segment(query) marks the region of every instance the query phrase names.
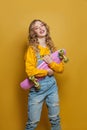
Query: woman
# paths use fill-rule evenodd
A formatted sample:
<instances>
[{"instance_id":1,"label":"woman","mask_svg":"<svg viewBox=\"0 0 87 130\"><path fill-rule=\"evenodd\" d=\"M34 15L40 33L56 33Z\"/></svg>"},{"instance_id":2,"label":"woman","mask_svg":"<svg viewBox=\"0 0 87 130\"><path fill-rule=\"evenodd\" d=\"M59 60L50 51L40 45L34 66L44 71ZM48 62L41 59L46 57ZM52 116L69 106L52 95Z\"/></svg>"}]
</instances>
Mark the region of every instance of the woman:
<instances>
[{"instance_id":1,"label":"woman","mask_svg":"<svg viewBox=\"0 0 87 130\"><path fill-rule=\"evenodd\" d=\"M28 49L27 49L25 61L25 70L28 76L28 77L33 76L34 76L37 78L42 78L39 82L39 83L41 87L37 92L34 86L30 89L28 100L28 121L27 121L25 130L35 130L40 119L41 114L42 106L45 100L48 110L48 115L51 125L51 130L61 130L60 124L59 109L59 104L58 89L56 81L54 76L54 72L58 72L59 73L63 72L64 68L64 66L62 62L61 62L58 64L54 62L50 56L51 53L55 51L56 51L56 49L50 36L49 28L47 24L44 22L40 20L33 20L30 25L29 28L29 38L28 36L29 42ZM43 60L48 64L49 68L48 70L40 69L37 68L37 66L43 62Z\"/></svg>"}]
</instances>

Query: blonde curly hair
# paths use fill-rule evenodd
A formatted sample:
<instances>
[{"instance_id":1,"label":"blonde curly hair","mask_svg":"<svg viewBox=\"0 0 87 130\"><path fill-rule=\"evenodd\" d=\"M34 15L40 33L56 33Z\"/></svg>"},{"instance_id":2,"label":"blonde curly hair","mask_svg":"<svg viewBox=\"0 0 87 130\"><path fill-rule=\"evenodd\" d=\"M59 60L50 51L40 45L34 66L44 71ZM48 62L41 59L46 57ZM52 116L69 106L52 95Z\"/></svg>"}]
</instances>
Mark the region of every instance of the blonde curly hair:
<instances>
[{"instance_id":1,"label":"blonde curly hair","mask_svg":"<svg viewBox=\"0 0 87 130\"><path fill-rule=\"evenodd\" d=\"M32 46L35 51L38 52L39 50L38 51L38 46L39 42L38 41L38 37L36 33L35 32L33 27L36 22L39 21L46 27L47 33L45 37L46 41L46 44L51 51L52 52L56 51L56 47L54 45L52 40L50 36L50 33L48 25L44 22L38 19L33 20L30 24L29 28L28 41L28 47L31 46Z\"/></svg>"}]
</instances>

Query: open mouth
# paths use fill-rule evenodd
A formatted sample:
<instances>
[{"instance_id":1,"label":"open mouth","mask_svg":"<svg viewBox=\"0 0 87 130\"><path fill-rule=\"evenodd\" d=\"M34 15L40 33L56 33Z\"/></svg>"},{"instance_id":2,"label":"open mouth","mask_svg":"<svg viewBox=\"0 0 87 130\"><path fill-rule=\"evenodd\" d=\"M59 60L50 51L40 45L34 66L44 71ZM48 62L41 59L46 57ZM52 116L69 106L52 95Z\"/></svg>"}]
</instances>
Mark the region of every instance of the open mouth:
<instances>
[{"instance_id":1,"label":"open mouth","mask_svg":"<svg viewBox=\"0 0 87 130\"><path fill-rule=\"evenodd\" d=\"M41 29L40 34L42 34L46 31L44 30L42 30Z\"/></svg>"}]
</instances>

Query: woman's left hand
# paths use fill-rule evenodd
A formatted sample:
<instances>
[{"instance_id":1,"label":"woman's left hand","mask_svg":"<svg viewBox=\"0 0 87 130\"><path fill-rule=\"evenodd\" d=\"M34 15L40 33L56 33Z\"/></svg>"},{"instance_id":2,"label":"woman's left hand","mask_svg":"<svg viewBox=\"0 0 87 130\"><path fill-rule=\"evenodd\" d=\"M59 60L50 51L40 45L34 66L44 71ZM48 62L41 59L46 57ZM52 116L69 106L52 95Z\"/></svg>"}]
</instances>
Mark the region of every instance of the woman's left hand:
<instances>
[{"instance_id":1,"label":"woman's left hand","mask_svg":"<svg viewBox=\"0 0 87 130\"><path fill-rule=\"evenodd\" d=\"M48 64L49 64L53 61L50 55L47 55L43 57L43 60Z\"/></svg>"}]
</instances>

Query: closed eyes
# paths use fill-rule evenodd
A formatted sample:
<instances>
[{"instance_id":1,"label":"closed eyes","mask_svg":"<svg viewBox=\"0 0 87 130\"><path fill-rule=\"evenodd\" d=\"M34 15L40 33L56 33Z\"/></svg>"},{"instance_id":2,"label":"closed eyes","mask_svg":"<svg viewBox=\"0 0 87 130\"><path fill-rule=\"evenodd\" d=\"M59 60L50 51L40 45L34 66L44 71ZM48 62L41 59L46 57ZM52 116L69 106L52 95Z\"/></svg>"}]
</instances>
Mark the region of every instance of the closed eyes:
<instances>
[{"instance_id":1,"label":"closed eyes","mask_svg":"<svg viewBox=\"0 0 87 130\"><path fill-rule=\"evenodd\" d=\"M39 25L41 26L34 26L32 29L36 30L39 29L39 28L44 26L44 24Z\"/></svg>"}]
</instances>

